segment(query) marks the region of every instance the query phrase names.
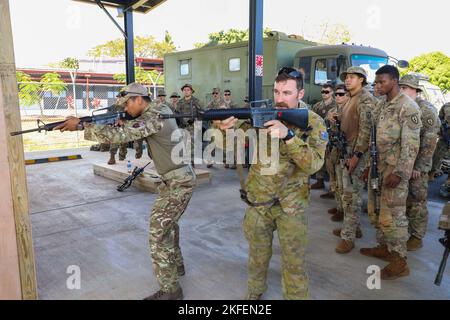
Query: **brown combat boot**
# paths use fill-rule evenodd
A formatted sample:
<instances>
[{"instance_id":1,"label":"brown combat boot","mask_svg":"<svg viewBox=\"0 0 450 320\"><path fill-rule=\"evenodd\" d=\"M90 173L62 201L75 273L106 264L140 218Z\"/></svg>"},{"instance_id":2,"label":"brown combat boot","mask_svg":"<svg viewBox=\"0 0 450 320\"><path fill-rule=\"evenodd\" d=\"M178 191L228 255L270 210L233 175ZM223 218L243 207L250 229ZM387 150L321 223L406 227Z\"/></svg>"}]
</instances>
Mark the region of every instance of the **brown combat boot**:
<instances>
[{"instance_id":1,"label":"brown combat boot","mask_svg":"<svg viewBox=\"0 0 450 320\"><path fill-rule=\"evenodd\" d=\"M366 256L378 258L382 260L390 262L392 258L392 254L389 251L386 245L379 245L379 246L372 248L362 248L360 249L360 253Z\"/></svg>"},{"instance_id":2,"label":"brown combat boot","mask_svg":"<svg viewBox=\"0 0 450 320\"><path fill-rule=\"evenodd\" d=\"M343 221L344 217L344 212L340 211L336 211L338 212L332 216L331 219L332 221L337 222Z\"/></svg>"},{"instance_id":3,"label":"brown combat boot","mask_svg":"<svg viewBox=\"0 0 450 320\"><path fill-rule=\"evenodd\" d=\"M337 245L335 249L336 252L341 254L345 254L350 252L354 247L354 242L352 241L341 239Z\"/></svg>"},{"instance_id":4,"label":"brown combat boot","mask_svg":"<svg viewBox=\"0 0 450 320\"><path fill-rule=\"evenodd\" d=\"M361 227L357 227L356 232L356 238L360 239L361 237L362 239L362 232L360 228ZM340 237L342 228L336 228L338 229L334 229L333 232L334 235Z\"/></svg>"},{"instance_id":5,"label":"brown combat boot","mask_svg":"<svg viewBox=\"0 0 450 320\"><path fill-rule=\"evenodd\" d=\"M328 213L333 215L337 213L338 211L338 209L336 208L332 208L328 210Z\"/></svg>"},{"instance_id":6,"label":"brown combat boot","mask_svg":"<svg viewBox=\"0 0 450 320\"><path fill-rule=\"evenodd\" d=\"M115 156L116 155L112 154L111 153L110 158L108 162L108 165L112 165L116 164L115 157Z\"/></svg>"},{"instance_id":7,"label":"brown combat boot","mask_svg":"<svg viewBox=\"0 0 450 320\"><path fill-rule=\"evenodd\" d=\"M423 245L422 240L416 237L411 235L407 242L407 250L410 251L415 251L421 248L422 248Z\"/></svg>"},{"instance_id":8,"label":"brown combat boot","mask_svg":"<svg viewBox=\"0 0 450 320\"><path fill-rule=\"evenodd\" d=\"M335 197L335 196L334 192L330 191L326 193L320 195L320 198L327 199L334 199Z\"/></svg>"},{"instance_id":9,"label":"brown combat boot","mask_svg":"<svg viewBox=\"0 0 450 320\"><path fill-rule=\"evenodd\" d=\"M323 189L325 188L324 179L317 179L317 182L312 185L311 184L311 189L315 190L316 189Z\"/></svg>"},{"instance_id":10,"label":"brown combat boot","mask_svg":"<svg viewBox=\"0 0 450 320\"><path fill-rule=\"evenodd\" d=\"M161 289L159 290L155 293L143 299L144 300L182 300L183 298L183 293L181 288L178 288L176 291L172 292L166 292Z\"/></svg>"},{"instance_id":11,"label":"brown combat boot","mask_svg":"<svg viewBox=\"0 0 450 320\"><path fill-rule=\"evenodd\" d=\"M407 263L406 258L402 257L400 257L398 253L394 252L390 255L392 256L391 261L386 267L381 270L381 279L384 280L393 280L399 278L399 277L408 276L410 272Z\"/></svg>"}]
</instances>

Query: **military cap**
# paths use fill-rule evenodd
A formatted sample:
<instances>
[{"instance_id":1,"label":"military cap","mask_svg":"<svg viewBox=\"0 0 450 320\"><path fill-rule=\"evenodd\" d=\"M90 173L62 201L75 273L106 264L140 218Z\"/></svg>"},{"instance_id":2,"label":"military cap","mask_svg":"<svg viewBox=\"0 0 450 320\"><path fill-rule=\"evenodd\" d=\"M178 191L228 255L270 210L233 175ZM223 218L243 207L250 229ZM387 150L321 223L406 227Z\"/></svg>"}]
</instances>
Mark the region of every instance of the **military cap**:
<instances>
[{"instance_id":1,"label":"military cap","mask_svg":"<svg viewBox=\"0 0 450 320\"><path fill-rule=\"evenodd\" d=\"M218 88L213 88L212 91L212 93L220 93L220 89Z\"/></svg>"},{"instance_id":2,"label":"military cap","mask_svg":"<svg viewBox=\"0 0 450 320\"><path fill-rule=\"evenodd\" d=\"M173 92L170 96L170 98L172 98L176 97L180 98L180 94L179 96L177 92Z\"/></svg>"},{"instance_id":3,"label":"military cap","mask_svg":"<svg viewBox=\"0 0 450 320\"><path fill-rule=\"evenodd\" d=\"M145 97L146 96L150 98L150 96L147 88L142 85L135 82L128 85L120 91L117 97L119 98L117 102L117 103L121 104L125 104L129 98L137 96L141 96Z\"/></svg>"},{"instance_id":4,"label":"military cap","mask_svg":"<svg viewBox=\"0 0 450 320\"><path fill-rule=\"evenodd\" d=\"M356 66L352 66L347 69L347 71L342 72L340 76L341 81L345 81L347 74L356 74L362 76L364 79L364 85L368 84L367 83L367 73L364 68Z\"/></svg>"},{"instance_id":5,"label":"military cap","mask_svg":"<svg viewBox=\"0 0 450 320\"><path fill-rule=\"evenodd\" d=\"M419 91L422 91L419 84L419 78L411 74L407 74L400 79L399 84L400 85L402 85L410 87Z\"/></svg>"},{"instance_id":6,"label":"military cap","mask_svg":"<svg viewBox=\"0 0 450 320\"><path fill-rule=\"evenodd\" d=\"M184 88L187 87L191 89L193 94L195 91L192 86L193 85L186 83L188 84L183 85L181 88L182 92Z\"/></svg>"},{"instance_id":7,"label":"military cap","mask_svg":"<svg viewBox=\"0 0 450 320\"><path fill-rule=\"evenodd\" d=\"M166 94L164 90L165 89L158 89L157 93L157 97L164 96L166 96Z\"/></svg>"}]
</instances>

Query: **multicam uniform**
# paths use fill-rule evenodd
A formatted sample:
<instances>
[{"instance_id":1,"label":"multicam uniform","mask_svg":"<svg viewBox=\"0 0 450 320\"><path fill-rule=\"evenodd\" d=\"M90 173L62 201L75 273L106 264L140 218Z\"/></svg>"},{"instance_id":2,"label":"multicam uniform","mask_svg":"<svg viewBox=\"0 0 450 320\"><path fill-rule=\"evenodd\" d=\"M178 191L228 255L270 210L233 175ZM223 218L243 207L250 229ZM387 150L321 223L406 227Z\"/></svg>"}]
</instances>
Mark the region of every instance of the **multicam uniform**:
<instances>
[{"instance_id":1,"label":"multicam uniform","mask_svg":"<svg viewBox=\"0 0 450 320\"><path fill-rule=\"evenodd\" d=\"M420 148L414 166L414 170L419 171L422 175L417 179L411 179L409 182L409 192L407 200L406 214L409 220L409 234L421 240L425 236L428 220L427 198L428 190L428 173L431 169L432 160L432 156L436 146L437 140L437 134L440 128L440 121L435 107L428 102L420 98L416 98L416 102L420 108L422 127L420 131Z\"/></svg>"},{"instance_id":2,"label":"multicam uniform","mask_svg":"<svg viewBox=\"0 0 450 320\"><path fill-rule=\"evenodd\" d=\"M440 171L441 163L444 158L449 155L449 149L448 142L443 138L442 133L439 133L439 137L437 145L433 156L431 172L436 172ZM446 121L450 128L450 103L445 103L441 108L439 112L439 118L442 122Z\"/></svg>"},{"instance_id":3,"label":"multicam uniform","mask_svg":"<svg viewBox=\"0 0 450 320\"><path fill-rule=\"evenodd\" d=\"M127 153L127 149L128 143L123 143L119 145L117 144L111 144L110 147L110 154L111 156L115 156L116 155L118 150L119 150L119 160L124 160L126 157ZM122 112L124 111L124 107L121 105L116 104L111 107L112 110L110 111L118 112Z\"/></svg>"},{"instance_id":4,"label":"multicam uniform","mask_svg":"<svg viewBox=\"0 0 450 320\"><path fill-rule=\"evenodd\" d=\"M319 115L320 116L324 119L325 119L329 111L330 110L336 108L336 102L333 98L329 104L327 104L323 101L318 102L312 107L312 111ZM325 163L323 167L316 173L316 179L322 180L325 178L325 174L327 170L326 166L326 162L329 161L330 155L329 149L327 147L327 151L325 157ZM330 177L330 190L331 188L331 176L330 172L328 172ZM333 179L334 180L334 176ZM334 185L334 181L333 182Z\"/></svg>"},{"instance_id":5,"label":"multicam uniform","mask_svg":"<svg viewBox=\"0 0 450 320\"><path fill-rule=\"evenodd\" d=\"M159 195L153 207L150 219L150 249L154 271L162 290L168 292L174 292L179 288L177 267L184 265L179 244L179 231L178 220L184 212L192 195L195 179L195 175L190 166L174 164L171 158L172 149L182 139L181 134L178 141L171 141L172 133L178 128L174 119L161 120L157 117L159 113L171 113L170 108L161 104L158 108L148 106L138 118L130 121L126 121L123 127L113 127L105 125L85 124L85 139L108 143L122 143L135 140L145 139L149 147L156 170L163 180L159 188Z\"/></svg>"},{"instance_id":6,"label":"multicam uniform","mask_svg":"<svg viewBox=\"0 0 450 320\"><path fill-rule=\"evenodd\" d=\"M380 245L386 245L390 253L397 253L400 257L405 258L407 253L406 244L408 237L408 220L406 216L406 201L408 194L408 185L419 149L420 141L421 116L419 107L415 102L403 93L400 93L389 103L384 96L378 103L374 111L374 121L376 126L378 161L378 171L380 175L380 186L381 190L380 201L380 212L378 217L375 213L375 207L372 189L369 187L368 202L368 211L370 220L377 230L377 240ZM396 188L389 188L384 185L385 179L392 173L402 178L399 184Z\"/></svg>"},{"instance_id":7,"label":"multicam uniform","mask_svg":"<svg viewBox=\"0 0 450 320\"><path fill-rule=\"evenodd\" d=\"M244 233L249 245L248 280L249 295L262 295L267 287L266 282L269 263L272 253L272 244L273 232L277 229L281 250L281 257L282 291L285 299L303 299L308 297L308 279L304 255L307 241L307 218L304 211L308 206L310 197L309 176L319 170L323 163L328 136L322 119L310 110L309 115L309 126L311 130L304 131L297 128L291 128L296 132L291 144L279 141L279 163L274 174L263 174L263 170L268 168L271 164L264 164L259 161L251 167L246 185L248 200L253 204L248 206L244 220ZM270 138L268 148L270 151Z\"/></svg>"},{"instance_id":8,"label":"multicam uniform","mask_svg":"<svg viewBox=\"0 0 450 320\"><path fill-rule=\"evenodd\" d=\"M341 238L348 241L354 241L359 224L362 202L362 196L364 188L364 182L359 179L365 168L368 155L367 151L369 147L370 130L372 121L372 112L376 103L376 100L367 89L363 88L352 96L349 92L349 100L343 107L341 113L341 129L345 134L348 143L347 152L350 158L356 151L363 154L351 175L350 175L345 165L345 160L341 160L337 172L339 189L342 190L342 201L344 212L344 220L341 234Z\"/></svg>"}]
</instances>

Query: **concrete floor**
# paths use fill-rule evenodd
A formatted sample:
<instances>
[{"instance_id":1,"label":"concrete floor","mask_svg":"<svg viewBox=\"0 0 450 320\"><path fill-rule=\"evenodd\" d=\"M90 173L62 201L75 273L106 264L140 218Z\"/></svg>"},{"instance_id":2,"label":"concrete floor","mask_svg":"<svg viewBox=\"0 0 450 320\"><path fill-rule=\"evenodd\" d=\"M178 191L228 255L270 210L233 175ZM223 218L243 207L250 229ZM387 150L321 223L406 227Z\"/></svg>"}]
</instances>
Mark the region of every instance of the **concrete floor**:
<instances>
[{"instance_id":1,"label":"concrete floor","mask_svg":"<svg viewBox=\"0 0 450 320\"><path fill-rule=\"evenodd\" d=\"M26 154L27 159L62 155L81 154L84 159L27 166L28 186L39 294L40 299L141 299L159 288L153 275L148 248L148 224L150 208L157 195L139 191L132 187L122 194L115 190L117 183L93 174L92 163L107 161L108 153L91 152L86 149L74 149ZM445 201L434 194L429 197L430 221L427 235L422 249L407 256L412 275L392 281L382 281L380 290L369 290L365 284L369 276L366 272L369 265L379 265L382 269L386 262L360 255L358 248L375 245L374 230L368 222L367 216L362 217L363 238L357 241L355 250L345 256L333 252L338 239L330 231L340 225L329 220L326 210L333 206L333 201L320 199L321 191L313 191L309 210L309 243L307 253L310 278L311 299L450 299L450 265L446 271L441 286L437 287L433 283L444 249L437 241L444 233L437 230L437 221ZM181 220L181 244L186 266L186 275L181 282L186 299L242 299L246 292L247 244L242 231L242 223L245 207L238 194L239 181L235 170L226 170L220 165L212 169L212 183L197 188L187 210ZM277 238L275 235L273 256L270 266L267 291L263 299L282 299L280 279L280 252ZM66 283L71 274L67 273L67 268L73 265L79 266L81 271L81 289L67 289ZM129 158L133 159L134 151L129 150Z\"/></svg>"}]
</instances>

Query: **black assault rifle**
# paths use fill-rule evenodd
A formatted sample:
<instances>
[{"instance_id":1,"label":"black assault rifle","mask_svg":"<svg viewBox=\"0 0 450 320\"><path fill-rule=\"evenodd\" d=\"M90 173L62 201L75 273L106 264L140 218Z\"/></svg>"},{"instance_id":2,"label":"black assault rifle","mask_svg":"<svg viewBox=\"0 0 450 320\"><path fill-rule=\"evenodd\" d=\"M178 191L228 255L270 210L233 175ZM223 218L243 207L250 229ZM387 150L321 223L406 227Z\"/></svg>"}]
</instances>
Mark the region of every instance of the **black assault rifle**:
<instances>
[{"instance_id":1,"label":"black assault rifle","mask_svg":"<svg viewBox=\"0 0 450 320\"><path fill-rule=\"evenodd\" d=\"M371 158L370 175L370 186L372 190L374 203L375 213L378 216L380 212L380 182L378 170L378 156L376 144L376 128L375 124L372 124L371 130L370 153Z\"/></svg>"},{"instance_id":2,"label":"black assault rifle","mask_svg":"<svg viewBox=\"0 0 450 320\"><path fill-rule=\"evenodd\" d=\"M109 124L115 124L119 119L126 120L132 120L133 118L127 113L123 111L114 111L113 109L114 105L109 107L96 110L92 111L92 116L87 116L79 118L81 123ZM11 132L11 136L14 136L32 132L51 131L56 127L64 123L65 121L61 121L49 123L45 124L42 120L38 119L36 128L26 130Z\"/></svg>"},{"instance_id":3,"label":"black assault rifle","mask_svg":"<svg viewBox=\"0 0 450 320\"><path fill-rule=\"evenodd\" d=\"M133 170L131 175L128 176L121 185L117 187L117 191L122 192L131 186L132 182L138 177L151 162L148 162L144 167L140 168L136 166Z\"/></svg>"},{"instance_id":4,"label":"black assault rifle","mask_svg":"<svg viewBox=\"0 0 450 320\"><path fill-rule=\"evenodd\" d=\"M160 114L160 119L168 119L173 118L178 119L183 118L187 118L192 121L197 120L203 120L207 121L212 120L223 120L232 116L238 119L250 119L253 127L258 128L264 128L264 123L265 123L271 120L277 120L284 121L297 127L304 130L308 129L308 109L303 108L299 109L273 109L270 100L262 100L260 101L255 101L250 103L250 108L217 109L211 109L204 111L195 110L191 107L191 113L176 114Z\"/></svg>"}]
</instances>

